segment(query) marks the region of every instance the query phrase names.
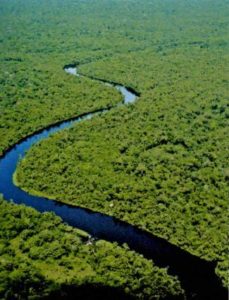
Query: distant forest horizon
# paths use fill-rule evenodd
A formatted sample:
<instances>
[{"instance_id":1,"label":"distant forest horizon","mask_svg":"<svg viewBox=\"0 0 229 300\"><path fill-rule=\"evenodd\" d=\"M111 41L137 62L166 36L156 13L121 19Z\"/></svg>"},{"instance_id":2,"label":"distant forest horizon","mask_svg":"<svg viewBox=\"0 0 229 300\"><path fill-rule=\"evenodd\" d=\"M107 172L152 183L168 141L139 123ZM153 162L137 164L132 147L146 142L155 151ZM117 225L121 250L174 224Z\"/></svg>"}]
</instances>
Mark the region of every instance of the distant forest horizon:
<instances>
[{"instance_id":1,"label":"distant forest horizon","mask_svg":"<svg viewBox=\"0 0 229 300\"><path fill-rule=\"evenodd\" d=\"M0 7L0 196L0 299L108 299L190 299L197 300L226 298L228 283L228 211L229 178L228 149L229 145L228 122L228 23L229 3L225 0L162 0L64 0L1 0ZM93 212L99 213L106 219L127 223L131 229L127 241L131 240L131 232L136 228L146 236L159 238L189 257L209 269L209 277L203 278L207 272L187 262L187 271L178 272L179 260L174 254L174 262L163 265L156 257L148 256L126 242L119 242L114 224L107 240L100 231L100 238L84 228L94 227L99 233ZM54 200L56 207L80 207L88 213L88 220L83 219L82 226L74 226L74 214L63 220L57 211L44 212L42 200L33 205L28 200L30 196L42 197L48 201ZM47 135L35 143L27 146L25 155L15 155L16 147L28 137L62 122L94 112L94 116ZM137 98L130 104L124 103L123 94L116 85L126 88ZM66 73L65 66L77 67L78 76Z\"/></svg>"}]
</instances>

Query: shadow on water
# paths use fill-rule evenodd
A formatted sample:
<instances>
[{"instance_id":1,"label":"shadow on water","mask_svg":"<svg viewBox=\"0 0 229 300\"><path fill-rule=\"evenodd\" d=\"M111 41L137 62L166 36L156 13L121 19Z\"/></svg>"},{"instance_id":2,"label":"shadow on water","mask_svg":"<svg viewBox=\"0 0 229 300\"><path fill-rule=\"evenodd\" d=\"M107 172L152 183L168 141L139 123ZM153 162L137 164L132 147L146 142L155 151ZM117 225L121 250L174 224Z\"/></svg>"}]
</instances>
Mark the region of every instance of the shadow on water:
<instances>
[{"instance_id":1,"label":"shadow on water","mask_svg":"<svg viewBox=\"0 0 229 300\"><path fill-rule=\"evenodd\" d=\"M75 287L70 285L62 285L59 290L56 291L50 294L48 297L44 298L46 300L53 299L60 300L58 299L65 300L77 300L75 299L84 300L132 300L137 299L134 297L126 294L121 290L117 288L95 285L91 285L87 284L89 285L84 285L79 287ZM163 298L163 300L181 300L183 299L179 296L171 296L168 298Z\"/></svg>"},{"instance_id":2,"label":"shadow on water","mask_svg":"<svg viewBox=\"0 0 229 300\"><path fill-rule=\"evenodd\" d=\"M126 294L122 291L118 289L109 287L95 285L91 285L87 284L89 285L84 285L79 287L68 285L61 285L59 289L53 292L47 297L43 298L47 300L49 299L74 300L78 299L81 300L91 300L95 299L102 300L124 300L122 299L129 300L134 300L134 298Z\"/></svg>"},{"instance_id":3,"label":"shadow on water","mask_svg":"<svg viewBox=\"0 0 229 300\"><path fill-rule=\"evenodd\" d=\"M92 236L112 242L115 241L121 244L126 243L132 249L142 254L147 258L152 259L158 266L168 268L168 273L172 275L177 275L182 285L186 292L187 299L204 300L222 300L227 299L227 290L223 288L219 279L215 273L216 263L207 261L193 255L185 251L163 239L141 230L131 225L101 213L93 212L88 209L68 205L41 197L30 195L13 184L12 178L18 162L32 145L46 138L51 134L69 127L74 123L89 119L100 113L107 111L112 108L98 110L66 121L59 122L28 137L22 140L17 144L9 149L0 159L0 192L7 201L11 199L18 204L23 204L33 207L41 212L47 211L51 211L58 215L68 224L89 232ZM108 82L123 94L125 104L132 103L136 100L138 94L116 83ZM66 287L61 290L64 299L71 299L69 290L73 289L76 293L86 293L80 299L95 299L97 298L88 298L91 294L84 288ZM89 287L96 293L102 296L98 299L107 299L102 297L107 295L108 288ZM64 68L66 72L74 75L78 74L75 65L69 65ZM124 294L117 299L128 299ZM72 68L69 72L67 68ZM109 297L109 299L116 299Z\"/></svg>"}]
</instances>

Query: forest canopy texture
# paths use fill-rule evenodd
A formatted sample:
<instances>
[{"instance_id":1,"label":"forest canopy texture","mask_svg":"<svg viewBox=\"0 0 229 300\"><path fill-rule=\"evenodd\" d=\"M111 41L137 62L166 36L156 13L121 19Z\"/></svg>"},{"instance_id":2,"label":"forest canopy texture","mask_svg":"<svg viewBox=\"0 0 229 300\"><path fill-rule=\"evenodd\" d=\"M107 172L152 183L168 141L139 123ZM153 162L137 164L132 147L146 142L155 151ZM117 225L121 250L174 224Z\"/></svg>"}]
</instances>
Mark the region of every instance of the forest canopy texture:
<instances>
[{"instance_id":1,"label":"forest canopy texture","mask_svg":"<svg viewBox=\"0 0 229 300\"><path fill-rule=\"evenodd\" d=\"M229 174L228 157L228 73L226 69L228 62L228 4L226 0L164 1L155 0L129 1L116 0L86 1L2 0L0 4L0 22L1 26L0 51L1 70L0 75L0 154L24 137L55 122L101 108L114 107L110 111L55 134L32 147L20 162L14 176L15 184L29 193L105 213L118 218L161 237L199 257L217 262L216 272L223 284L227 284L228 259L227 255L228 185ZM0 295L9 299L27 294L46 296L68 282L80 285L98 283L104 286L121 289L127 295L141 299L164 299L169 295L183 297L183 292L176 278L169 276L165 270L158 268L150 261L124 247L102 241L97 241L92 249L69 227L52 214L39 214L29 208L16 206L1 200L0 233ZM90 79L90 77L116 82L134 89L141 95L133 105L115 107L122 99L118 91ZM22 273L30 272L34 265L32 279L23 289L13 288L12 282L21 280ZM79 73L88 77L76 77L65 73L63 67L67 64L77 65ZM122 267L129 272L125 280L122 274ZM16 266L18 273L14 275L12 266ZM50 254L46 246L50 239ZM138 276L133 261L138 264ZM71 239L77 250L71 248ZM35 291L29 291L35 282Z\"/></svg>"}]
</instances>

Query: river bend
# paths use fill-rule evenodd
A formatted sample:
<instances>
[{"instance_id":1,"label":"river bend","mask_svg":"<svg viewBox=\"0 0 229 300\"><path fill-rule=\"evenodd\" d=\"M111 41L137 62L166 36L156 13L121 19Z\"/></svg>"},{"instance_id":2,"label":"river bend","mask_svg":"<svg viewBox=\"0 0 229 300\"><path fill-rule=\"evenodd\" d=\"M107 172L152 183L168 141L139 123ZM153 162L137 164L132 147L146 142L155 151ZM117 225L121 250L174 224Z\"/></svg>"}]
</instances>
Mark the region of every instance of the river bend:
<instances>
[{"instance_id":1,"label":"river bend","mask_svg":"<svg viewBox=\"0 0 229 300\"><path fill-rule=\"evenodd\" d=\"M185 291L186 289L187 299L194 299L199 300L208 299L217 300L215 299L227 300L227 293L226 289L222 287L219 279L215 274L215 263L206 261L185 251L163 239L141 230L131 225L110 216L74 206L63 204L59 202L41 197L31 195L14 185L13 180L13 175L16 169L18 162L26 153L29 148L36 143L46 138L51 134L71 126L76 123L90 119L100 113L110 110L111 108L86 113L66 121L59 122L44 129L22 140L7 151L0 159L0 194L3 194L4 198L9 201L12 199L16 204L24 204L34 208L41 212L50 211L61 217L68 224L86 231L94 237L110 241L115 241L120 244L127 243L130 248L142 254L147 258L152 259L158 266L167 267L169 274L178 276ZM122 105L133 104L139 94L131 89L118 84L97 79L90 78L115 88L123 95L124 100ZM80 76L75 65L73 64L64 66L64 70L68 73L75 76Z\"/></svg>"}]
</instances>

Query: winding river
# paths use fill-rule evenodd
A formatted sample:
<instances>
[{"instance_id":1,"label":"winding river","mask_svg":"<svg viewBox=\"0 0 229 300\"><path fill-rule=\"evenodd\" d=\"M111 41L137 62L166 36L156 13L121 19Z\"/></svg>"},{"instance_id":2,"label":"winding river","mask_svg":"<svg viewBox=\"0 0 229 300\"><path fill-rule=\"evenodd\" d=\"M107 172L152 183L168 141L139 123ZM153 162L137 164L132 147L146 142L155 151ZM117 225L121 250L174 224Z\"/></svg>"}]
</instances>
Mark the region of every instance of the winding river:
<instances>
[{"instance_id":1,"label":"winding river","mask_svg":"<svg viewBox=\"0 0 229 300\"><path fill-rule=\"evenodd\" d=\"M66 121L59 122L29 136L18 143L7 151L0 159L0 192L6 200L12 200L18 204L24 204L34 208L41 212L51 211L62 218L68 224L86 231L94 237L112 242L115 241L120 244L127 243L130 248L142 254L147 258L152 259L159 267L167 267L169 274L178 276L187 295L187 299L202 299L222 300L227 299L227 293L226 289L222 287L221 283L215 272L216 263L207 261L193 255L185 251L163 239L141 230L129 224L110 216L74 206L68 205L41 197L30 195L26 192L15 186L13 182L13 176L18 162L26 153L29 148L36 143L46 138L50 135L83 120L90 119L98 114L106 112L113 108L108 108L86 113ZM139 94L131 89L118 84L109 82L102 80L91 78L99 81L104 84L114 87L122 93L124 100L123 104L127 105L134 102ZM80 76L75 65L67 65L63 69L68 73L75 76Z\"/></svg>"}]
</instances>

